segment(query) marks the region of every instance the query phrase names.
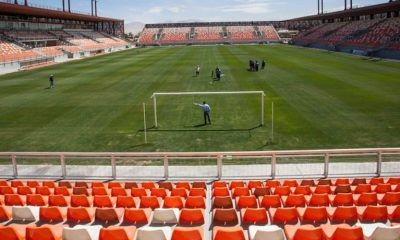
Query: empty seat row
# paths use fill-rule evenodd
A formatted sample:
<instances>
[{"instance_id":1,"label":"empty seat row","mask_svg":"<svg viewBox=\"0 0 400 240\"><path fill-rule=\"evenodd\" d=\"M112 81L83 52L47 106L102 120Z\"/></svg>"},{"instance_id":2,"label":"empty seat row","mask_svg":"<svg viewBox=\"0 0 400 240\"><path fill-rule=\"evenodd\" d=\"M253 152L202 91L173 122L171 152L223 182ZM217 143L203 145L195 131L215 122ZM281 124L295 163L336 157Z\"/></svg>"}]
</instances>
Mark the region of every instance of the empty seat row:
<instances>
[{"instance_id":1,"label":"empty seat row","mask_svg":"<svg viewBox=\"0 0 400 240\"><path fill-rule=\"evenodd\" d=\"M82 187L89 188L102 187L111 189L116 187L128 189L141 187L146 189L159 188L164 188L170 190L173 188L184 188L189 190L192 188L202 188L206 189L206 182L178 182L174 183L170 182L144 182L140 183L134 182L107 182L109 183L101 182L89 182L79 181L75 182L67 181L62 181L58 182L54 181L41 181L32 180L28 181L14 180L10 181L0 180L0 186L9 186L13 187L26 186L33 188L41 186L46 186L50 188L63 187L71 188L76 187Z\"/></svg>"},{"instance_id":2,"label":"empty seat row","mask_svg":"<svg viewBox=\"0 0 400 240\"><path fill-rule=\"evenodd\" d=\"M13 206L45 206L74 207L101 207L142 208L184 208L206 208L206 201L204 197L200 196L190 196L185 199L179 196L168 196L163 199L161 197L151 196L134 197L128 196L111 197L107 195L97 195L93 197L89 197L84 195L74 195L70 196L56 195L44 196L37 194L30 194L23 196L16 194L7 194L0 198L0 205Z\"/></svg>"},{"instance_id":3,"label":"empty seat row","mask_svg":"<svg viewBox=\"0 0 400 240\"><path fill-rule=\"evenodd\" d=\"M400 192L400 184L396 185L384 184L375 185L365 184L361 184L356 186L346 185L333 186L325 185L320 185L315 187L305 186L290 187L288 186L264 187L257 187L250 189L246 187L236 187L230 190L229 188L225 187L215 187L212 192L212 196L233 196L231 197L246 196L252 195L259 196L273 194L281 195L298 194L310 195L314 193L320 194L325 193L331 194L346 193L353 193L357 194L366 193L377 193L396 192Z\"/></svg>"},{"instance_id":4,"label":"empty seat row","mask_svg":"<svg viewBox=\"0 0 400 240\"><path fill-rule=\"evenodd\" d=\"M46 186L38 186L34 188L27 186L10 187L8 186L0 186L0 195L10 194L14 194L16 193L20 195L36 194L45 195L60 195L69 196L74 194L77 195L81 195L82 194L88 196L104 195L117 196L132 196L136 197L147 196L155 196L163 198L167 196L180 196L185 198L189 196L199 196L206 197L207 193L206 189L200 188L193 188L189 190L182 188L174 188L170 190L163 188L154 188L150 189L140 188L133 188L129 189L121 188L117 187L109 189L102 187L95 187L91 189L88 189L84 187L75 187L71 189L64 187L60 187L50 188Z\"/></svg>"},{"instance_id":5,"label":"empty seat row","mask_svg":"<svg viewBox=\"0 0 400 240\"><path fill-rule=\"evenodd\" d=\"M204 230L200 227L177 227L173 228L169 227L149 227L149 226L138 228L134 226L123 226L115 227L115 226L104 228L100 226L75 226L73 228L61 225L45 225L41 226L12 224L8 226L0 226L0 239L5 240L14 239L23 240L21 239L32 240L45 240L49 239L58 240L75 240L79 239L92 240L154 240L184 240L188 239L195 240L200 240L204 239Z\"/></svg>"},{"instance_id":6,"label":"empty seat row","mask_svg":"<svg viewBox=\"0 0 400 240\"><path fill-rule=\"evenodd\" d=\"M293 207L285 208L271 208L267 210L263 208L247 208L240 210L240 214L241 224L266 224L270 221L275 224L296 224L300 222L304 224L310 223L314 224L319 223L326 223L329 221L332 223L354 223L358 221L363 222L386 222L389 220L397 223L400 219L400 206L377 206L355 207L341 206L339 207L317 207L297 208ZM213 224L218 225L235 225L239 224L239 214L235 209L231 208L232 209L213 209Z\"/></svg>"},{"instance_id":7,"label":"empty seat row","mask_svg":"<svg viewBox=\"0 0 400 240\"><path fill-rule=\"evenodd\" d=\"M319 227L316 227L312 225L304 225L300 226L290 225L286 225L283 229L275 225L267 226L250 226L248 232L248 240L264 240L268 239L281 240L287 239L288 240L303 240L307 239L314 240L362 240L366 239L389 240L396 240L400 239L400 226L389 227L383 224L370 224L372 225L361 224L356 226L352 226L345 224L332 225L324 224ZM227 239L246 240L244 231L242 227L213 227L213 240L223 240Z\"/></svg>"},{"instance_id":8,"label":"empty seat row","mask_svg":"<svg viewBox=\"0 0 400 240\"><path fill-rule=\"evenodd\" d=\"M143 225L151 223L154 224L170 224L191 225L203 225L205 222L205 214L203 209L153 209L133 209L111 208L87 208L81 207L77 208L55 207L0 207L0 222L5 222L11 220L15 221L34 222L39 221L49 223L73 222L79 224L86 224L94 221L103 223L114 224L122 222L130 224L134 224Z\"/></svg>"},{"instance_id":9,"label":"empty seat row","mask_svg":"<svg viewBox=\"0 0 400 240\"><path fill-rule=\"evenodd\" d=\"M269 187L286 186L292 187L303 186L313 186L322 185L337 186L345 184L349 184L355 186L361 184L367 184L376 185L386 183L392 184L397 185L395 184L400 184L400 177L392 177L385 180L384 178L373 178L369 179L365 178L359 178L351 179L347 178L329 179L323 179L315 180L311 179L295 180L294 179L290 180L282 180L284 181L277 180L255 181L248 181L247 183L243 181L234 181L230 182L220 181L213 182L212 188L219 187L228 187L231 189L237 187L243 187L247 186L250 188L260 187L265 186Z\"/></svg>"},{"instance_id":10,"label":"empty seat row","mask_svg":"<svg viewBox=\"0 0 400 240\"><path fill-rule=\"evenodd\" d=\"M286 196L274 195L266 195L258 197L254 196L244 196L236 197L233 201L230 196L217 196L212 198L212 208L233 208L234 206L239 209L249 207L262 207L266 208L273 207L293 207L316 206L350 206L355 205L359 206L374 205L400 205L400 192L388 192L384 194L368 193L357 194L347 193L340 193L335 195L323 194L314 194L310 195L296 194L291 194Z\"/></svg>"}]
</instances>

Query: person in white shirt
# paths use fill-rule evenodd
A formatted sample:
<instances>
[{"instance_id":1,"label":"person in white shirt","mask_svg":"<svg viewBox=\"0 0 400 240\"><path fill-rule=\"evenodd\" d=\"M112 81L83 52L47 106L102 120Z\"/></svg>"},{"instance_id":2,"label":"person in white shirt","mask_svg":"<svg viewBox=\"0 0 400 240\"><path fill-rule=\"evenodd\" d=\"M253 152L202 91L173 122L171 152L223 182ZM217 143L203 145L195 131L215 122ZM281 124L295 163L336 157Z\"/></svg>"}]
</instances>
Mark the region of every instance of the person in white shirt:
<instances>
[{"instance_id":1,"label":"person in white shirt","mask_svg":"<svg viewBox=\"0 0 400 240\"><path fill-rule=\"evenodd\" d=\"M210 125L211 125L210 115L211 109L209 105L204 101L203 104L195 103L193 104L196 105L202 108L204 115L204 125L207 125L207 119Z\"/></svg>"},{"instance_id":2,"label":"person in white shirt","mask_svg":"<svg viewBox=\"0 0 400 240\"><path fill-rule=\"evenodd\" d=\"M196 76L197 78L200 74L200 67L201 66L197 65L195 71Z\"/></svg>"}]
</instances>

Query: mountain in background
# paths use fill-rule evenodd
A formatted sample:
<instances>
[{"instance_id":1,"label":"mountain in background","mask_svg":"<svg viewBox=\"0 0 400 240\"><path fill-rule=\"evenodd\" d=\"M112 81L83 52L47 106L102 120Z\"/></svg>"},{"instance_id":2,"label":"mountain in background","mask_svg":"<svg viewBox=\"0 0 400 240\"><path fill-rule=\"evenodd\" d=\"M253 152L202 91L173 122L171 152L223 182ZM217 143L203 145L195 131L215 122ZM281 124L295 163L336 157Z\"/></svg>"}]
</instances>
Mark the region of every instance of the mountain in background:
<instances>
[{"instance_id":1,"label":"mountain in background","mask_svg":"<svg viewBox=\"0 0 400 240\"><path fill-rule=\"evenodd\" d=\"M141 32L143 29L145 25L144 23L140 22L133 22L125 24L125 33L130 33L130 32L134 35L135 35Z\"/></svg>"}]
</instances>

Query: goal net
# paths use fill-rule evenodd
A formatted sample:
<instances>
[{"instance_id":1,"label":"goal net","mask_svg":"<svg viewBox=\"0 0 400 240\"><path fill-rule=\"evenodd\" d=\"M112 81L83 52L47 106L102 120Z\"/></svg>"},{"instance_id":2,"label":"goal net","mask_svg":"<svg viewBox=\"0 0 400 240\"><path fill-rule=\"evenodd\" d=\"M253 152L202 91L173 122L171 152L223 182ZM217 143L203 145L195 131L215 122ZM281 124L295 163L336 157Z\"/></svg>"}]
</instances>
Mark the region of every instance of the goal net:
<instances>
[{"instance_id":1,"label":"goal net","mask_svg":"<svg viewBox=\"0 0 400 240\"><path fill-rule=\"evenodd\" d=\"M181 92L155 93L152 95L153 103L153 123L156 128L167 129L176 129L198 127L204 125L204 120L202 108L193 104L195 103L202 104L204 100L210 106L211 110L210 116L213 128L222 129L248 129L264 125L264 103L265 93L262 91L237 91L235 92Z\"/></svg>"}]
</instances>

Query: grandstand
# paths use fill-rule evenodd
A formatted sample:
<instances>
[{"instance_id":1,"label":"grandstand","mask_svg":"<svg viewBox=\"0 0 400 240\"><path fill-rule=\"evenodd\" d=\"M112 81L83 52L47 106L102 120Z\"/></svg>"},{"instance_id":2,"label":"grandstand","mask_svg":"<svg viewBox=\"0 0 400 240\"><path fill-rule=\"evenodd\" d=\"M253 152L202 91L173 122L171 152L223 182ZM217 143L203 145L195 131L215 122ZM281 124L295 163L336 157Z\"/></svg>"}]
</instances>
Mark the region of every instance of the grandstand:
<instances>
[{"instance_id":1,"label":"grandstand","mask_svg":"<svg viewBox=\"0 0 400 240\"><path fill-rule=\"evenodd\" d=\"M0 0L0 75L0 112L0 240L337 240L400 240L400 74L400 63L332 52L342 52L371 57L400 58L400 0L366 7L350 8L343 11L323 13L323 0L318 0L318 14L281 21L205 22L145 24L135 48L123 38L125 21L97 16L97 0L91 0L92 15L71 12L70 6L52 10L31 6L28 1ZM204 101L211 105L212 124L201 124L204 114L197 103ZM255 72L247 65L253 60L267 65ZM222 79L214 78L215 65L223 70ZM55 78L55 87L46 87L50 75ZM194 66L201 67L201 71L193 77ZM330 51L313 51L307 47L324 49Z\"/></svg>"},{"instance_id":2,"label":"grandstand","mask_svg":"<svg viewBox=\"0 0 400 240\"><path fill-rule=\"evenodd\" d=\"M297 36L293 39L292 43L297 45L320 48L329 50L353 53L364 55L400 59L397 47L400 37L399 17L400 1L389 1L391 2L366 7L346 9L342 11L305 17L293 20L293 21L310 22L309 29L305 29Z\"/></svg>"},{"instance_id":3,"label":"grandstand","mask_svg":"<svg viewBox=\"0 0 400 240\"><path fill-rule=\"evenodd\" d=\"M34 68L48 65L52 63L58 63L102 53L106 53L124 49L129 45L129 43L117 37L123 33L123 21L115 19L111 19L94 16L90 16L63 11L43 9L35 7L15 4L4 1L0 3L0 73L5 73Z\"/></svg>"},{"instance_id":4,"label":"grandstand","mask_svg":"<svg viewBox=\"0 0 400 240\"><path fill-rule=\"evenodd\" d=\"M211 23L193 23L183 24L179 23L173 24L147 24L142 33L138 43L143 46L152 45L181 45L226 44L249 43L260 43L279 42L280 38L274 27L268 22L239 22L237 23L217 22Z\"/></svg>"}]
</instances>

